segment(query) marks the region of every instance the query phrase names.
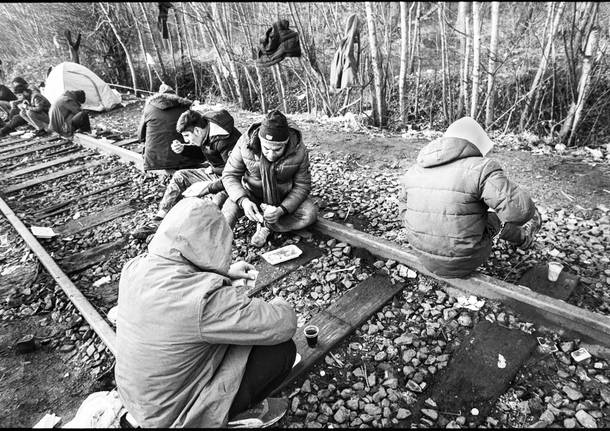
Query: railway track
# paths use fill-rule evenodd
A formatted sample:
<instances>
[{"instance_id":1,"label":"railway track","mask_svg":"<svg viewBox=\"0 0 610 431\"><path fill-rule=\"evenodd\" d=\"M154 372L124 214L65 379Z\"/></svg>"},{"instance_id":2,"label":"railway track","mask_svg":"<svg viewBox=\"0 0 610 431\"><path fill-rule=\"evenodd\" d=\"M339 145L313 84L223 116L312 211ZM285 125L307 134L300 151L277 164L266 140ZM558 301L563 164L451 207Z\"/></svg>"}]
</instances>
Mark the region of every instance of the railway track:
<instances>
[{"instance_id":1,"label":"railway track","mask_svg":"<svg viewBox=\"0 0 610 431\"><path fill-rule=\"evenodd\" d=\"M144 219L146 209L158 202L163 186L157 177L141 174L142 160L136 139L112 136L101 139L78 133L70 141L56 136L25 139L17 137L0 140L0 209L64 293L105 347L104 351L98 348L98 362L111 359L116 350L114 328L105 315L116 302L118 279L123 263L139 252L126 233ZM561 333L576 333L579 337L601 345L610 346L610 318L537 293L525 287L507 283L478 273L467 279L441 279L427 272L410 251L395 244L328 220L320 220L311 230L313 237L297 238L305 249L311 248L301 260L280 270L264 267L265 277L250 294L272 295L277 292L283 278L290 279L291 272L308 272L307 265L319 266L324 253L314 244L326 244L329 248L326 270L329 274L350 274L357 275L334 291L320 291L320 305L306 316L327 330L329 336L315 352L309 352L284 385L288 384L308 369L403 290L417 282L404 275L397 285L389 276L382 280L373 274L381 257L402 266L401 273L407 267L439 283L457 295L468 294L504 302L517 308L529 318L542 318L544 324ZM358 249L366 250L365 255L374 258L362 263L366 270L357 274L345 258ZM52 227L55 236L47 239L36 238L31 231L32 226ZM252 250L244 250L244 239L236 239L241 256L264 265L252 255ZM304 346L304 340L297 334L297 346ZM246 228L238 226L238 231L243 233ZM105 276L109 278L105 283L99 283Z\"/></svg>"}]
</instances>

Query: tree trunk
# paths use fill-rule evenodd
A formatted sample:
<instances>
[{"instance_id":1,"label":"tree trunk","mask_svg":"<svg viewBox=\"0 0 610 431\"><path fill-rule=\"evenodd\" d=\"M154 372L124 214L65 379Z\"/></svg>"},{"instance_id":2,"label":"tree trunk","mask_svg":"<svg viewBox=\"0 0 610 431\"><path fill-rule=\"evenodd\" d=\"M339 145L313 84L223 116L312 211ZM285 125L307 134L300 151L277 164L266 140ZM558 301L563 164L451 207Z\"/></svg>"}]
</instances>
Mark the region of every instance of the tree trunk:
<instances>
[{"instance_id":1,"label":"tree trunk","mask_svg":"<svg viewBox=\"0 0 610 431\"><path fill-rule=\"evenodd\" d=\"M383 127L386 121L386 104L384 86L383 72L381 66L383 60L381 54L379 53L373 14L372 9L371 2L365 2L369 41L369 45L371 53L371 57L374 80L374 122L376 126Z\"/></svg>"},{"instance_id":2,"label":"tree trunk","mask_svg":"<svg viewBox=\"0 0 610 431\"><path fill-rule=\"evenodd\" d=\"M409 65L408 70L408 74L412 74L414 66L414 59L416 50L419 50L418 44L420 40L420 36L421 30L420 32L421 9L421 2L416 2L417 4L416 9L414 29L412 33L412 44L410 50Z\"/></svg>"},{"instance_id":3,"label":"tree trunk","mask_svg":"<svg viewBox=\"0 0 610 431\"><path fill-rule=\"evenodd\" d=\"M163 60L161 52L158 45L157 39L155 38L155 34L152 30L149 19L146 13L146 11L142 2L138 2L139 5L145 20L147 29L153 43L157 56L162 73L163 81L167 79L167 74Z\"/></svg>"},{"instance_id":4,"label":"tree trunk","mask_svg":"<svg viewBox=\"0 0 610 431\"><path fill-rule=\"evenodd\" d=\"M448 92L450 92L448 74L448 63L446 38L444 13L445 9L445 2L440 2L437 10L438 14L441 48L441 57L442 79L442 98L443 114L445 118L445 121L450 122L452 116L449 110L450 103L451 103Z\"/></svg>"},{"instance_id":5,"label":"tree trunk","mask_svg":"<svg viewBox=\"0 0 610 431\"><path fill-rule=\"evenodd\" d=\"M170 23L168 18L167 24L168 28L168 40L174 73L174 88L176 92L177 96L179 93L178 82L177 78L178 74L177 67L175 59L175 54L172 33Z\"/></svg>"},{"instance_id":6,"label":"tree trunk","mask_svg":"<svg viewBox=\"0 0 610 431\"><path fill-rule=\"evenodd\" d=\"M153 79L151 69L148 61L147 60L147 55L141 30L138 24L138 20L136 16L132 7L131 3L125 2L130 12L130 14L133 19L138 37L139 42L140 46L147 70L149 87L149 91L153 92Z\"/></svg>"},{"instance_id":7,"label":"tree trunk","mask_svg":"<svg viewBox=\"0 0 610 431\"><path fill-rule=\"evenodd\" d=\"M248 25L247 24L246 14L243 7L243 3L236 3L239 12L238 15L239 16L241 25L244 30L250 51L249 60L255 52L255 48L252 40L252 36ZM266 100L262 83L262 77L259 64L258 66L255 60L254 65L257 78L258 86L254 86L260 101L261 107L261 111L266 114L267 108ZM249 77L249 72L246 65L244 65L244 69Z\"/></svg>"},{"instance_id":8,"label":"tree trunk","mask_svg":"<svg viewBox=\"0 0 610 431\"><path fill-rule=\"evenodd\" d=\"M456 117L461 118L464 114L464 112L468 104L467 99L468 62L469 54L469 40L468 36L469 30L469 12L468 10L469 2L464 1L460 1L458 5L458 15L456 27L459 34L461 61L460 70L460 81L458 103Z\"/></svg>"},{"instance_id":9,"label":"tree trunk","mask_svg":"<svg viewBox=\"0 0 610 431\"><path fill-rule=\"evenodd\" d=\"M578 99L570 108L568 115L560 132L560 139L567 142L567 145L571 145L574 141L576 132L582 117L582 112L590 91L591 76L591 72L596 60L595 57L598 49L599 35L599 28L595 27L590 33L583 59L582 66L582 70L579 82L578 91Z\"/></svg>"},{"instance_id":10,"label":"tree trunk","mask_svg":"<svg viewBox=\"0 0 610 431\"><path fill-rule=\"evenodd\" d=\"M405 125L407 116L406 91L406 79L408 56L408 50L409 48L408 43L407 10L407 2L401 1L400 4L401 32L401 47L399 81L399 99L400 119L403 126Z\"/></svg>"},{"instance_id":11,"label":"tree trunk","mask_svg":"<svg viewBox=\"0 0 610 431\"><path fill-rule=\"evenodd\" d=\"M473 43L473 60L472 83L472 91L471 98L470 115L472 118L476 118L476 114L478 103L479 77L480 69L480 9L481 7L480 2L474 1L472 3L472 11Z\"/></svg>"},{"instance_id":12,"label":"tree trunk","mask_svg":"<svg viewBox=\"0 0 610 431\"><path fill-rule=\"evenodd\" d=\"M81 39L81 33L78 34L77 38L73 43L70 30L65 30L65 36L68 42L69 47L70 51L70 55L71 61L78 64L80 63L79 56L79 50Z\"/></svg>"},{"instance_id":13,"label":"tree trunk","mask_svg":"<svg viewBox=\"0 0 610 431\"><path fill-rule=\"evenodd\" d=\"M134 88L134 94L137 94L137 83L135 70L133 64L132 58L130 53L119 34L117 29L115 25L109 15L109 8L107 11L104 7L102 2L100 2L99 6L112 30L119 43L123 49L125 53L131 75L133 90ZM108 9L110 6L108 3Z\"/></svg>"},{"instance_id":14,"label":"tree trunk","mask_svg":"<svg viewBox=\"0 0 610 431\"><path fill-rule=\"evenodd\" d=\"M520 118L519 128L522 132L524 130L529 120L530 111L531 107L532 97L537 90L541 80L546 70L553 40L565 7L565 2L561 2L557 7L553 23L548 35L546 44L538 69L531 86L525 98L525 102L524 109Z\"/></svg>"},{"instance_id":15,"label":"tree trunk","mask_svg":"<svg viewBox=\"0 0 610 431\"><path fill-rule=\"evenodd\" d=\"M199 94L199 87L198 80L193 60L191 46L189 38L188 30L188 26L186 25L185 18L184 10L180 9L179 14L177 9L175 9L176 18L178 22L178 16L180 17L179 24L183 28L184 37L187 49L187 52L191 69L193 75L194 85L194 90L195 98L197 98Z\"/></svg>"},{"instance_id":16,"label":"tree trunk","mask_svg":"<svg viewBox=\"0 0 610 431\"><path fill-rule=\"evenodd\" d=\"M491 29L488 67L487 98L485 124L486 128L489 128L493 120L494 101L494 83L496 71L495 69L495 65L497 61L497 43L498 33L499 7L500 3L494 0L491 4Z\"/></svg>"}]
</instances>

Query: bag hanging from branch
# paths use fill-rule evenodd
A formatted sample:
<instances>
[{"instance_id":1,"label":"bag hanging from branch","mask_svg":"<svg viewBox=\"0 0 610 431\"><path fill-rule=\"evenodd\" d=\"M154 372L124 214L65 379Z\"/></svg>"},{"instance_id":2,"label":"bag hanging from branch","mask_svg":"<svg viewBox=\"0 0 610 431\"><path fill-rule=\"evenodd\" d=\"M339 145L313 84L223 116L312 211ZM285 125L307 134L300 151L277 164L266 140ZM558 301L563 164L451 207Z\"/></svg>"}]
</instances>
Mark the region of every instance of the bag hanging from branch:
<instances>
[{"instance_id":1,"label":"bag hanging from branch","mask_svg":"<svg viewBox=\"0 0 610 431\"><path fill-rule=\"evenodd\" d=\"M266 32L264 36L259 39L259 47L257 57L257 64L265 67L269 67L280 62L286 57L301 57L301 50L298 32L290 29L288 20L283 19L275 22Z\"/></svg>"}]
</instances>

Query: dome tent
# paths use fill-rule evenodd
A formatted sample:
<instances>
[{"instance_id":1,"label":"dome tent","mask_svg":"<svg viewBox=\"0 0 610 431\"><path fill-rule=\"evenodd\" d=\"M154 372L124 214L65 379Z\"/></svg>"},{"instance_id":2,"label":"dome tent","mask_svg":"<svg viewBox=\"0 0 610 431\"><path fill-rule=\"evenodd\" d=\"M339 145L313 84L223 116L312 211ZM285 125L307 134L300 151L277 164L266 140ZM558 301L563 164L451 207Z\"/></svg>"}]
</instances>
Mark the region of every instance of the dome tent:
<instances>
[{"instance_id":1,"label":"dome tent","mask_svg":"<svg viewBox=\"0 0 610 431\"><path fill-rule=\"evenodd\" d=\"M86 100L82 107L84 109L101 112L102 111L109 110L121 103L121 95L115 90L111 89L109 85L100 78L93 72L85 66L71 62L64 62L52 68L45 81L45 86L42 90L42 94L53 104L65 91L83 90L86 95Z\"/></svg>"}]
</instances>

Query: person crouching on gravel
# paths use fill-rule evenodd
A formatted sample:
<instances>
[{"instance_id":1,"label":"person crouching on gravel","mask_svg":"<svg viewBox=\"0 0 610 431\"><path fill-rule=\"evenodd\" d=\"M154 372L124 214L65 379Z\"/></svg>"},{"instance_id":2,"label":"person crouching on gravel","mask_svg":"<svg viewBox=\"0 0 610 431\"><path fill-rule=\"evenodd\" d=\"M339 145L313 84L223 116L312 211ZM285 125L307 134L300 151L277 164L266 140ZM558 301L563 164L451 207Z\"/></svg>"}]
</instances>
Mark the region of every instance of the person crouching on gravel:
<instances>
[{"instance_id":1,"label":"person crouching on gravel","mask_svg":"<svg viewBox=\"0 0 610 431\"><path fill-rule=\"evenodd\" d=\"M182 198L182 193L197 182L202 186L195 195L201 198L209 194L213 196L212 201L221 207L228 198L221 181L221 176L230 153L242 134L234 126L234 118L224 109L202 113L190 108L179 117L176 126L176 132L181 133L187 145L176 140L171 143L172 152L193 158L202 154L210 165L206 167L187 169L180 169L173 174L160 203L157 213L152 220L132 233L133 238L144 239L154 232L161 221L172 207Z\"/></svg>"},{"instance_id":2,"label":"person crouching on gravel","mask_svg":"<svg viewBox=\"0 0 610 431\"><path fill-rule=\"evenodd\" d=\"M75 132L80 131L87 133L91 133L90 120L87 112L82 110L82 105L86 100L86 93L82 90L77 90L73 91L66 91L52 104L49 113L49 129L56 132L62 136L67 137L71 137Z\"/></svg>"},{"instance_id":3,"label":"person crouching on gravel","mask_svg":"<svg viewBox=\"0 0 610 431\"><path fill-rule=\"evenodd\" d=\"M498 238L508 241L524 249L530 247L541 224L541 217L528 193L508 179L498 162L486 156L493 147L493 143L479 124L471 117L464 117L452 123L442 137L430 143L420 151L416 162L400 180L399 209L406 231L408 241L417 253L422 264L431 272L444 277L465 277L486 261L491 252L493 242Z\"/></svg>"},{"instance_id":4,"label":"person crouching on gravel","mask_svg":"<svg viewBox=\"0 0 610 431\"><path fill-rule=\"evenodd\" d=\"M230 199L224 204L223 213L233 228L240 215L245 214L248 219L257 223L257 230L250 241L255 247L263 247L271 231L284 232L302 229L316 222L318 210L315 204L308 198L311 188L311 177L308 151L303 142L300 131L288 125L286 117L277 109L268 113L260 123L254 123L240 139L231 155L223 172L222 181Z\"/></svg>"},{"instance_id":5,"label":"person crouching on gravel","mask_svg":"<svg viewBox=\"0 0 610 431\"><path fill-rule=\"evenodd\" d=\"M287 410L289 400L268 397L284 380L292 369L296 356L296 347L292 339L296 331L297 317L289 303L278 297L269 302L247 296L244 290L232 286L231 280L251 278L252 265L242 261L231 264L232 232L219 208L208 200L189 197L178 202L167 214L148 246L148 251L128 261L123 268L119 282L116 330L116 355L115 378L119 395L124 406L140 427L148 428L186 427L191 428L216 428L248 423L264 427L277 422Z\"/></svg>"}]
</instances>

